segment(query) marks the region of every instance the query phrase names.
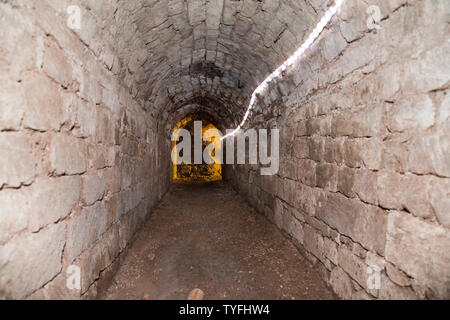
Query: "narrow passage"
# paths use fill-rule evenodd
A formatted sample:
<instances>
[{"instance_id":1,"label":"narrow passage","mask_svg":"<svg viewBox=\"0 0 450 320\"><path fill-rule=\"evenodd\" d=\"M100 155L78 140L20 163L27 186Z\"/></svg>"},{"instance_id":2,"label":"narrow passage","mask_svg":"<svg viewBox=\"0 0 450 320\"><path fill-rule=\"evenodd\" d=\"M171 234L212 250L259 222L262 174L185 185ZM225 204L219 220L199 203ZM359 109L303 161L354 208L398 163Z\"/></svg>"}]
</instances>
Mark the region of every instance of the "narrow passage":
<instances>
[{"instance_id":1,"label":"narrow passage","mask_svg":"<svg viewBox=\"0 0 450 320\"><path fill-rule=\"evenodd\" d=\"M107 290L99 293L99 298L112 299L185 299L193 289L198 288L204 291L206 299L334 299L335 296L322 279L318 271L300 254L292 243L281 234L279 230L264 217L251 208L240 195L223 181L199 185L173 185L158 207L138 234Z\"/></svg>"}]
</instances>

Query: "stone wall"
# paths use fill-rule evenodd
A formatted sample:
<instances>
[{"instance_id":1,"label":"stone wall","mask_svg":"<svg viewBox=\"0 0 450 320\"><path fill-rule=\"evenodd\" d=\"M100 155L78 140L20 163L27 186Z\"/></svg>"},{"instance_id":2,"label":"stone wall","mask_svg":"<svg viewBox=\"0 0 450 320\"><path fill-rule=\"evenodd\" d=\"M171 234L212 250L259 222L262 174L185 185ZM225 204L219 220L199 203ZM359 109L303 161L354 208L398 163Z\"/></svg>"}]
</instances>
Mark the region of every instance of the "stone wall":
<instances>
[{"instance_id":1,"label":"stone wall","mask_svg":"<svg viewBox=\"0 0 450 320\"><path fill-rule=\"evenodd\" d=\"M155 120L144 110L118 76L120 63L112 49L114 42L97 28L94 14L83 22L92 28L84 28L79 32L67 28L65 12L67 5L60 1L1 1L0 6L0 255L0 298L83 298L95 297L96 291L116 269L133 236L167 188L170 175L166 152L158 152L162 141L158 138ZM81 267L81 290L68 290L66 286L67 272L70 265Z\"/></svg>"},{"instance_id":2,"label":"stone wall","mask_svg":"<svg viewBox=\"0 0 450 320\"><path fill-rule=\"evenodd\" d=\"M261 176L257 166L235 166L226 170L227 179L242 193L247 196L251 204L270 219L292 239L304 255L321 269L324 278L340 297L348 299L399 299L450 298L450 154L449 147L450 127L448 90L450 74L450 50L448 17L449 7L447 1L374 1L382 15L379 29L368 30L367 4L362 1L346 1L341 12L301 62L291 69L283 80L272 86L260 100L250 126L258 128L280 128L280 173L275 176Z\"/></svg>"},{"instance_id":3,"label":"stone wall","mask_svg":"<svg viewBox=\"0 0 450 320\"><path fill-rule=\"evenodd\" d=\"M203 108L228 126L239 124L252 88L291 53L326 10L328 1L172 0L133 1L85 0L2 0L0 8L0 298L91 298L114 272L136 231L168 187L171 170L169 133L174 124L189 113ZM346 0L342 11L300 63L262 97L251 118L250 126L281 129L281 162L279 175L261 177L257 166L226 167L226 176L249 200L251 204L277 224L312 262L317 263L329 284L342 298L442 298L450 296L449 112L448 85L449 77L448 0L372 0L382 13L380 29L368 30L368 5L362 1ZM82 268L82 288L77 291L66 290L67 270L72 264ZM67 25L67 7L73 3L82 9L82 30L71 30ZM381 289L371 289L375 270L380 270Z\"/></svg>"}]
</instances>

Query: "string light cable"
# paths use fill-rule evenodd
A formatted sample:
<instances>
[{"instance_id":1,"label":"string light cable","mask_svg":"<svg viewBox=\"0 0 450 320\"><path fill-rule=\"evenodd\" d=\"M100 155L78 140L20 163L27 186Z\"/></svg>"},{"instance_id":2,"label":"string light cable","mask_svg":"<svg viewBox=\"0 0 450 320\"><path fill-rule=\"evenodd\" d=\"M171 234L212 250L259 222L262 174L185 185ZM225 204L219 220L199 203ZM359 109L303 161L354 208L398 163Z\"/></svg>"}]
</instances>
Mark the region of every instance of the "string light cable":
<instances>
[{"instance_id":1,"label":"string light cable","mask_svg":"<svg viewBox=\"0 0 450 320\"><path fill-rule=\"evenodd\" d=\"M280 66L261 83L254 91L251 97L247 110L241 123L236 129L222 137L221 141L238 133L247 121L251 111L254 107L257 100L257 96L262 94L267 88L270 82L281 77L287 68L291 66L299 60L308 48L310 48L342 5L345 0L336 0L334 5L327 10L325 14L303 44Z\"/></svg>"}]
</instances>

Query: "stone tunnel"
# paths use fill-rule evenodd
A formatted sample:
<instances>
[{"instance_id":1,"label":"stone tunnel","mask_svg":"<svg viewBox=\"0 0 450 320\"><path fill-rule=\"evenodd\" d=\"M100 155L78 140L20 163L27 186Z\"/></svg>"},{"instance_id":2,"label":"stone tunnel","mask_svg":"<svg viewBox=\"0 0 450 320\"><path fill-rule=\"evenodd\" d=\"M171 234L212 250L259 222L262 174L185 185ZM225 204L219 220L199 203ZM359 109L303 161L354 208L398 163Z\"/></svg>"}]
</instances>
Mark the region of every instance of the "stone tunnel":
<instances>
[{"instance_id":1,"label":"stone tunnel","mask_svg":"<svg viewBox=\"0 0 450 320\"><path fill-rule=\"evenodd\" d=\"M448 95L450 74L449 5L448 0L336 0L2 0L0 6L0 299L185 299L197 287L207 299L450 299L450 102ZM195 175L197 167L174 170L171 135L175 128L193 119L202 120L221 131L229 129L279 129L279 170L273 175L261 175L262 164L222 164L213 182L176 182L173 175ZM307 47L255 95L256 89L306 43ZM309 44L307 40L337 3L341 4Z\"/></svg>"}]
</instances>

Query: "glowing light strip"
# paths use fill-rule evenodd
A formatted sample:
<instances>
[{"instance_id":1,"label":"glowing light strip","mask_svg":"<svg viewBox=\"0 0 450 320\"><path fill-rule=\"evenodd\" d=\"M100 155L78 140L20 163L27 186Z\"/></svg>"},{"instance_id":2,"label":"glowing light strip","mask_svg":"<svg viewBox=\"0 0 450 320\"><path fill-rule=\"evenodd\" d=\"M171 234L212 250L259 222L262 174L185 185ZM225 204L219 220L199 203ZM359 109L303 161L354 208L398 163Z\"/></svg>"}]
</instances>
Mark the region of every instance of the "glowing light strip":
<instances>
[{"instance_id":1,"label":"glowing light strip","mask_svg":"<svg viewBox=\"0 0 450 320\"><path fill-rule=\"evenodd\" d=\"M304 43L279 67L262 82L255 90L252 95L248 108L242 121L240 125L234 130L221 138L222 141L227 138L236 134L243 126L246 122L249 116L251 110L254 106L256 101L257 95L265 91L269 83L275 79L279 78L286 69L294 64L314 42L319 36L323 30L341 6L345 0L336 0L335 5L329 8L318 24L308 37Z\"/></svg>"}]
</instances>

